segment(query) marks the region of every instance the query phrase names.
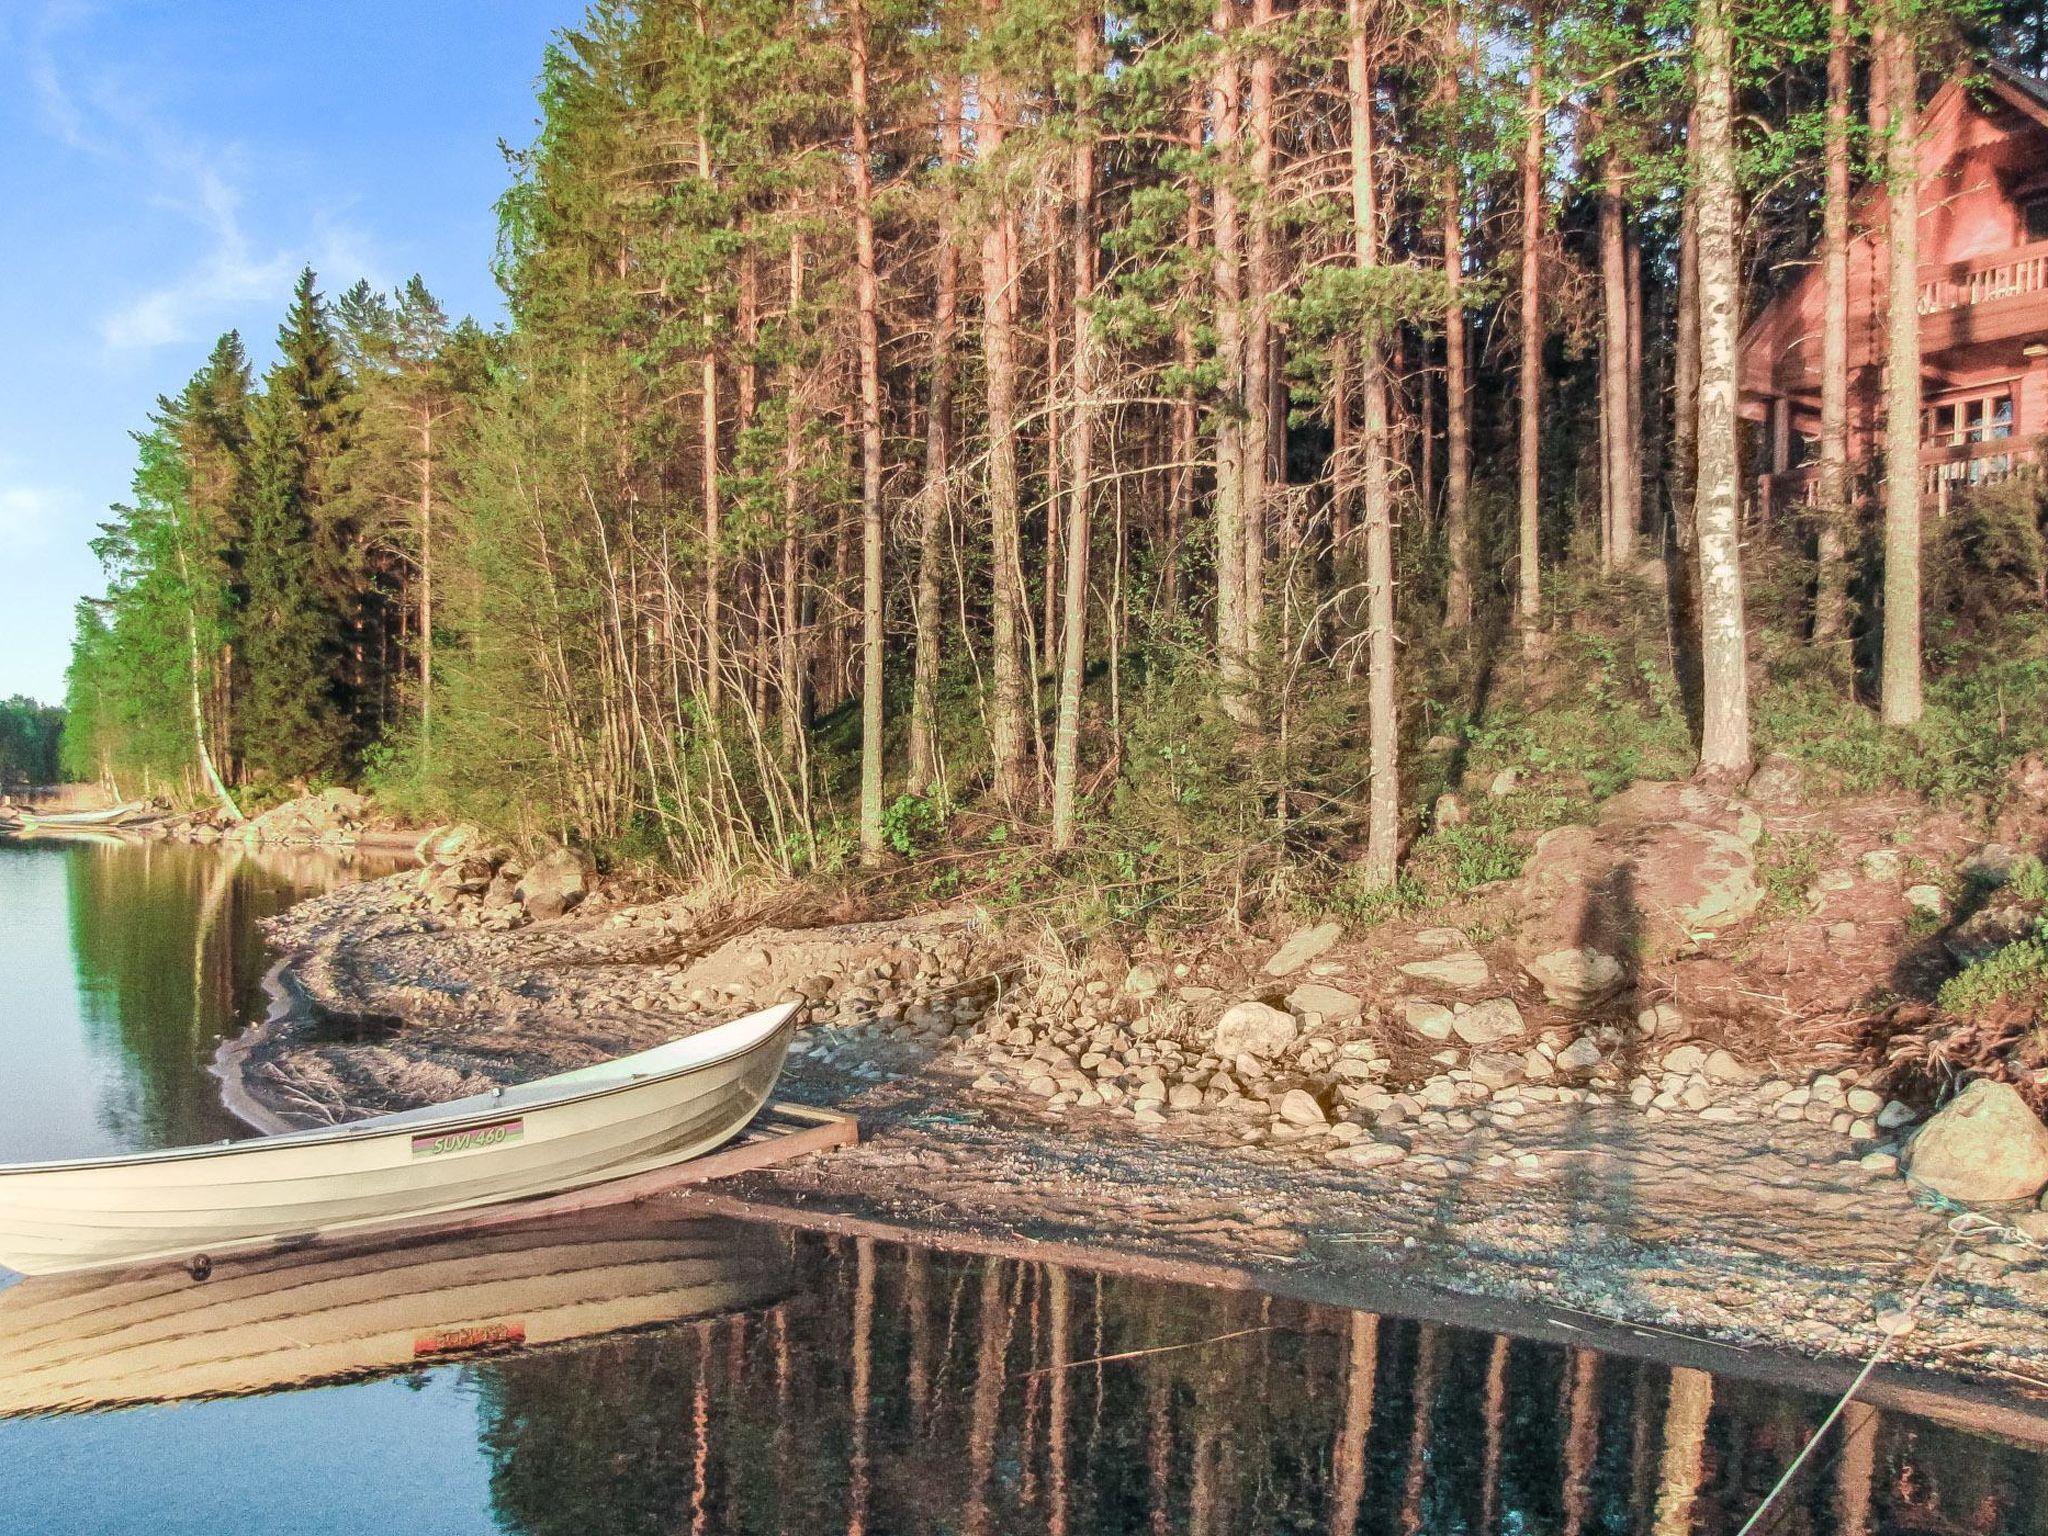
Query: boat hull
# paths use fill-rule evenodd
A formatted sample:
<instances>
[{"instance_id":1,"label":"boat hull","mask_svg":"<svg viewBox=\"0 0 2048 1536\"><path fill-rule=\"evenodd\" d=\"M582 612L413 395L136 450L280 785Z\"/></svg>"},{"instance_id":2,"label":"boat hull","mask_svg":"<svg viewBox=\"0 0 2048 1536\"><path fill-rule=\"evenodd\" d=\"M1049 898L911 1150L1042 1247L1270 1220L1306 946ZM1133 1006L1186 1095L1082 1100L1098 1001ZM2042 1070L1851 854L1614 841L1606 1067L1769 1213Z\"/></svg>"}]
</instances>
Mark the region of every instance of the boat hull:
<instances>
[{"instance_id":1,"label":"boat hull","mask_svg":"<svg viewBox=\"0 0 2048 1536\"><path fill-rule=\"evenodd\" d=\"M709 1152L737 1134L765 1104L779 1075L794 1026L794 1009L785 1007L722 1028L748 1027L745 1047L675 1071L611 1076L576 1073L459 1106L388 1116L327 1132L232 1143L157 1156L0 1170L0 1264L31 1275L221 1255L421 1220L600 1184L657 1170Z\"/></svg>"},{"instance_id":2,"label":"boat hull","mask_svg":"<svg viewBox=\"0 0 2048 1536\"><path fill-rule=\"evenodd\" d=\"M628 1208L499 1229L392 1241L356 1239L291 1255L257 1255L223 1261L203 1287L174 1270L29 1279L0 1294L0 1417L72 1412L277 1391L370 1378L446 1361L531 1350L768 1305L787 1291L790 1263L781 1235L741 1223Z\"/></svg>"}]
</instances>

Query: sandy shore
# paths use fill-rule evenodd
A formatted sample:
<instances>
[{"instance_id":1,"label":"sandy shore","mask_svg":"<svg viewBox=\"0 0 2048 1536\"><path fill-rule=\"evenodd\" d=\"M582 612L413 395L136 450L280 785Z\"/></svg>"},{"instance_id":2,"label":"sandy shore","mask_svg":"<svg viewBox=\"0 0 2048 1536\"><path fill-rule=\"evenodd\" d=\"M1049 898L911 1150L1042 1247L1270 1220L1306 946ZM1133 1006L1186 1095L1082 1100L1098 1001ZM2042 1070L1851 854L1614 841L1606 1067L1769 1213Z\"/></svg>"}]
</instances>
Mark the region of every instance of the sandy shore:
<instances>
[{"instance_id":1,"label":"sandy shore","mask_svg":"<svg viewBox=\"0 0 2048 1536\"><path fill-rule=\"evenodd\" d=\"M1869 1166L1834 1130L1802 1120L1649 1118L1626 1102L1530 1103L1518 1117L1415 1135L1412 1154L1393 1167L1346 1171L1290 1145L1247 1144L1242 1116L1167 1116L1154 1125L990 1084L972 1022L1016 985L1015 965L962 914L936 914L905 924L795 929L704 917L672 907L588 914L498 933L422 915L403 875L316 898L277 921L272 937L284 952L272 1016L222 1056L230 1104L263 1125L316 1123L444 1097L625 1051L825 983L827 968L862 981L818 1002L783 1083L784 1096L858 1114L860 1147L722 1184L717 1194L808 1223L1155 1266L1342 1304L1412 1313L1425 1304L1478 1327L1621 1331L1664 1350L1767 1350L1839 1366L1869 1358L1910 1308L1912 1328L1889 1343L1891 1361L2048 1403L2048 1265L2041 1250L1951 1232L1950 1215L1921 1202L1896 1174Z\"/></svg>"}]
</instances>

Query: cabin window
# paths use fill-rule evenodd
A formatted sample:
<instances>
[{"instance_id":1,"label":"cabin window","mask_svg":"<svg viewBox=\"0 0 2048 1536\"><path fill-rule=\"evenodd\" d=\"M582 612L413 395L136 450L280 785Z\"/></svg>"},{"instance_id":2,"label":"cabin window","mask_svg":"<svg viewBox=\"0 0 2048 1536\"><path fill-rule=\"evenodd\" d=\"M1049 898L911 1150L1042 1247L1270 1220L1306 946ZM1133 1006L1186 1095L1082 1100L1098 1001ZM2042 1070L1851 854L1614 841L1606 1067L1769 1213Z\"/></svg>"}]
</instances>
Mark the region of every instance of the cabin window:
<instances>
[{"instance_id":1,"label":"cabin window","mask_svg":"<svg viewBox=\"0 0 2048 1536\"><path fill-rule=\"evenodd\" d=\"M2048 193L2031 196L2022 205L2023 240L2029 243L2048 239Z\"/></svg>"},{"instance_id":2,"label":"cabin window","mask_svg":"<svg viewBox=\"0 0 2048 1536\"><path fill-rule=\"evenodd\" d=\"M1926 447L1963 446L2011 437L2013 428L2013 398L2009 389L2002 388L1996 391L1939 401L1924 408L1922 414L1922 444Z\"/></svg>"}]
</instances>

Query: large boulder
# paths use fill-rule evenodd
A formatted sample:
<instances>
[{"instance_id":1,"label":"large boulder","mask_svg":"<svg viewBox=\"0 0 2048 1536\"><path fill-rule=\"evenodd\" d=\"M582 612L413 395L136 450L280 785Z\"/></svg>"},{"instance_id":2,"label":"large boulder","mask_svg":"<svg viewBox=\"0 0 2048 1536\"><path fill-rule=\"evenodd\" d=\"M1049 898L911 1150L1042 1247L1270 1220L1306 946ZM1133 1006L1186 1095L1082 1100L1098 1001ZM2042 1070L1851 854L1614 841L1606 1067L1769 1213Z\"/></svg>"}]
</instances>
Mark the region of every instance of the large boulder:
<instances>
[{"instance_id":1,"label":"large boulder","mask_svg":"<svg viewBox=\"0 0 2048 1536\"><path fill-rule=\"evenodd\" d=\"M1915 1133L1907 1148L1904 1169L1911 1180L1949 1198L1972 1203L1993 1203L2035 1199L2048 1184L2048 1132L2011 1085L1981 1078L1969 1084Z\"/></svg>"},{"instance_id":2,"label":"large boulder","mask_svg":"<svg viewBox=\"0 0 2048 1536\"><path fill-rule=\"evenodd\" d=\"M556 848L535 861L520 879L516 894L528 913L536 919L544 920L562 916L581 902L588 892L588 873L581 857L568 848Z\"/></svg>"},{"instance_id":3,"label":"large boulder","mask_svg":"<svg viewBox=\"0 0 2048 1536\"><path fill-rule=\"evenodd\" d=\"M1662 958L1748 921L1763 900L1753 847L1762 827L1754 811L1696 784L1644 781L1603 803L1595 823L1553 829L1537 841L1520 877L1517 907L1525 914L1514 942L1524 968L1556 1007L1583 1010L1598 1007L1625 989L1637 957Z\"/></svg>"},{"instance_id":4,"label":"large boulder","mask_svg":"<svg viewBox=\"0 0 2048 1536\"><path fill-rule=\"evenodd\" d=\"M441 826L427 832L415 845L414 854L424 864L441 864L458 862L469 854L481 851L487 842L485 834L476 826L466 822Z\"/></svg>"},{"instance_id":5,"label":"large boulder","mask_svg":"<svg viewBox=\"0 0 2048 1536\"><path fill-rule=\"evenodd\" d=\"M1223 1013L1215 1026L1212 1048L1215 1055L1227 1059L1245 1055L1264 1062L1277 1057L1293 1044L1299 1033L1297 1021L1286 1011L1255 1000L1249 1000L1235 1005Z\"/></svg>"},{"instance_id":6,"label":"large boulder","mask_svg":"<svg viewBox=\"0 0 2048 1536\"><path fill-rule=\"evenodd\" d=\"M1688 939L1730 928L1752 916L1765 895L1756 877L1756 861L1749 843L1737 833L1686 823L1676 823L1649 831L1635 848L1630 862L1637 901L1645 917L1645 928L1677 930L1668 937Z\"/></svg>"}]
</instances>

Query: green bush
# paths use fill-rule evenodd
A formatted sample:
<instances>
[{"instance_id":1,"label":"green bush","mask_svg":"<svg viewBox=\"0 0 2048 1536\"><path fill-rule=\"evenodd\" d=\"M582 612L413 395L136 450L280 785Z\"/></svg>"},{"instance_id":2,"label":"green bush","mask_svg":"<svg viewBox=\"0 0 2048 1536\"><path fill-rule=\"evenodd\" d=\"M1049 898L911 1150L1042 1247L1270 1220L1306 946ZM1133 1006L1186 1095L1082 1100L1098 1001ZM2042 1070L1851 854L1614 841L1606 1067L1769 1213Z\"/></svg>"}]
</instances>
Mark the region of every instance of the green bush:
<instances>
[{"instance_id":1,"label":"green bush","mask_svg":"<svg viewBox=\"0 0 2048 1536\"><path fill-rule=\"evenodd\" d=\"M1973 963L1943 985L1937 997L1941 1007L1951 1012L1968 1015L2007 999L2025 1000L2037 1015L2048 1008L2048 920L2041 921L2032 935L2011 943Z\"/></svg>"}]
</instances>

